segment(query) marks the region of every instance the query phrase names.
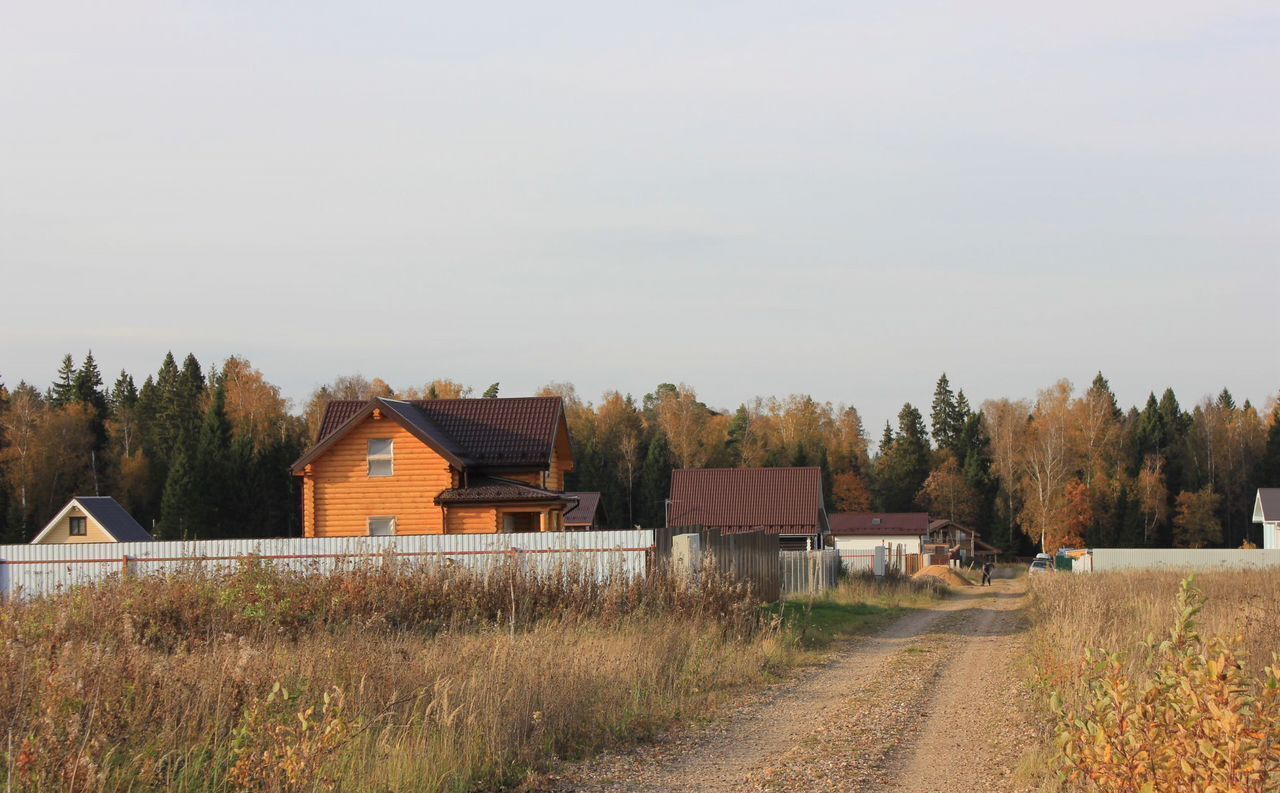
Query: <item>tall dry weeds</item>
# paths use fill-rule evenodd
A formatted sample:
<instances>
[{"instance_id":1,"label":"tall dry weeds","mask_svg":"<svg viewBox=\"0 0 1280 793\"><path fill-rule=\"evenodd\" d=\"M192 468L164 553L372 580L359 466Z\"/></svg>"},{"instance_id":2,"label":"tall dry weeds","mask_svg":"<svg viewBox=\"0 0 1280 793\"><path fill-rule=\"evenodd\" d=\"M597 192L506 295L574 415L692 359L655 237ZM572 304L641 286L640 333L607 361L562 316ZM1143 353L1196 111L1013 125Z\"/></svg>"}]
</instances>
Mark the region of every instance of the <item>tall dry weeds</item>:
<instances>
[{"instance_id":1,"label":"tall dry weeds","mask_svg":"<svg viewBox=\"0 0 1280 793\"><path fill-rule=\"evenodd\" d=\"M790 647L742 587L708 572L691 588L659 576L598 580L594 573L567 568L540 575L513 564L482 575L443 565L368 564L322 576L287 572L252 563L222 575L193 570L168 578L117 579L50 598L0 606L0 713L3 719L6 770L14 790L423 790L463 790L511 785L557 758L578 756L618 740L644 736L674 718L702 711L717 698L783 664Z\"/></svg>"}]
</instances>

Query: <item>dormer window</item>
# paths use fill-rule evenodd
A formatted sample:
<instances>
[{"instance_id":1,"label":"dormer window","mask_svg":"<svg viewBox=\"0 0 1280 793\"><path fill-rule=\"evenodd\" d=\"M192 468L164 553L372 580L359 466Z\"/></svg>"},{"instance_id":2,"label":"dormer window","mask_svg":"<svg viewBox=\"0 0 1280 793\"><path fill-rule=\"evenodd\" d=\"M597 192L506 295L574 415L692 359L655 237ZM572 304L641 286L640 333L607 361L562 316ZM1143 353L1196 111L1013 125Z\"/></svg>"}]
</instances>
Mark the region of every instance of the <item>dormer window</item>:
<instances>
[{"instance_id":1,"label":"dormer window","mask_svg":"<svg viewBox=\"0 0 1280 793\"><path fill-rule=\"evenodd\" d=\"M86 517L80 516L73 516L69 518L69 536L87 536L87 524Z\"/></svg>"},{"instance_id":2,"label":"dormer window","mask_svg":"<svg viewBox=\"0 0 1280 793\"><path fill-rule=\"evenodd\" d=\"M367 461L369 477L389 477L393 475L393 441L389 439L374 439L368 441Z\"/></svg>"},{"instance_id":3,"label":"dormer window","mask_svg":"<svg viewBox=\"0 0 1280 793\"><path fill-rule=\"evenodd\" d=\"M872 525L878 526L881 525L881 519L879 518L873 518L872 521Z\"/></svg>"}]
</instances>

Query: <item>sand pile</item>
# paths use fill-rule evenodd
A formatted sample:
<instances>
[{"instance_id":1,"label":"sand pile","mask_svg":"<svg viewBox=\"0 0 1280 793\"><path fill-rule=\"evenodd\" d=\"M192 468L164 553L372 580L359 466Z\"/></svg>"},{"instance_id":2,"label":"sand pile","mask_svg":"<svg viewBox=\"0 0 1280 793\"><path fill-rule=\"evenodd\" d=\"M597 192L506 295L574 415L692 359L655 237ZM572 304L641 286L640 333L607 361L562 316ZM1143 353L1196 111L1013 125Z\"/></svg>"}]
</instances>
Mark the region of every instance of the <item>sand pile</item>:
<instances>
[{"instance_id":1,"label":"sand pile","mask_svg":"<svg viewBox=\"0 0 1280 793\"><path fill-rule=\"evenodd\" d=\"M950 586L974 586L971 582L947 565L937 564L924 567L913 575L913 579L919 579L927 576L934 578Z\"/></svg>"}]
</instances>

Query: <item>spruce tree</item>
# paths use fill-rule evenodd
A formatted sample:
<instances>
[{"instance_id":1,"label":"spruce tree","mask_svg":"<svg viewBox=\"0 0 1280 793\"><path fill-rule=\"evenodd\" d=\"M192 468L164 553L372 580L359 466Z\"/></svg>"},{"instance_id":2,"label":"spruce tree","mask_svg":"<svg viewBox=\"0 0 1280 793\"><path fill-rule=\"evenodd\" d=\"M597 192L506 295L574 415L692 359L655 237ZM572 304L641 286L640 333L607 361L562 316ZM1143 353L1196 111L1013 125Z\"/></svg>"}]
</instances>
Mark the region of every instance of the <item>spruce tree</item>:
<instances>
[{"instance_id":1,"label":"spruce tree","mask_svg":"<svg viewBox=\"0 0 1280 793\"><path fill-rule=\"evenodd\" d=\"M948 377L943 373L939 378L936 385L932 405L931 419L933 439L938 448L956 449L957 437L960 431L958 410L955 397L950 387Z\"/></svg>"},{"instance_id":2,"label":"spruce tree","mask_svg":"<svg viewBox=\"0 0 1280 793\"><path fill-rule=\"evenodd\" d=\"M178 403L178 381L180 372L171 350L166 355L153 381L149 376L140 393L140 408L145 407L144 411L149 418L148 455L165 467L170 465L180 441L182 423Z\"/></svg>"},{"instance_id":3,"label":"spruce tree","mask_svg":"<svg viewBox=\"0 0 1280 793\"><path fill-rule=\"evenodd\" d=\"M232 486L231 427L225 412L225 388L220 382L215 388L200 429L192 468L196 489L192 503L193 511L189 516L192 534L206 538L225 537L232 528L228 524L227 513L237 497Z\"/></svg>"},{"instance_id":4,"label":"spruce tree","mask_svg":"<svg viewBox=\"0 0 1280 793\"><path fill-rule=\"evenodd\" d=\"M167 540L189 539L194 538L192 531L192 519L195 514L198 495L198 486L193 473L191 459L184 445L179 447L175 454L165 482L160 509L160 520L157 531L157 538Z\"/></svg>"},{"instance_id":5,"label":"spruce tree","mask_svg":"<svg viewBox=\"0 0 1280 793\"><path fill-rule=\"evenodd\" d=\"M102 376L90 349L81 367L74 376L72 393L76 402L91 405L105 412L106 398L102 390L103 382Z\"/></svg>"},{"instance_id":6,"label":"spruce tree","mask_svg":"<svg viewBox=\"0 0 1280 793\"><path fill-rule=\"evenodd\" d=\"M494 382L484 391L482 397L490 399L497 398L499 394L500 382Z\"/></svg>"},{"instance_id":7,"label":"spruce tree","mask_svg":"<svg viewBox=\"0 0 1280 793\"><path fill-rule=\"evenodd\" d=\"M1120 408L1114 393L1111 389L1108 381L1099 370L1095 376L1089 388L1089 393L1094 396L1101 397L1104 403L1108 405L1113 419L1118 422L1123 419L1123 412Z\"/></svg>"},{"instance_id":8,"label":"spruce tree","mask_svg":"<svg viewBox=\"0 0 1280 793\"><path fill-rule=\"evenodd\" d=\"M101 374L90 350L74 378L72 392L74 402L90 407L93 412L92 428L95 450L100 450L105 446L106 436L105 422L107 415L107 398L102 388L103 384Z\"/></svg>"},{"instance_id":9,"label":"spruce tree","mask_svg":"<svg viewBox=\"0 0 1280 793\"><path fill-rule=\"evenodd\" d=\"M666 516L666 500L669 496L670 481L672 467L665 439L660 432L655 432L648 446L641 472L635 514L642 522L642 526L653 527L664 527Z\"/></svg>"},{"instance_id":10,"label":"spruce tree","mask_svg":"<svg viewBox=\"0 0 1280 793\"><path fill-rule=\"evenodd\" d=\"M973 414L970 404L962 388L957 392L956 401L956 417L961 422L967 421Z\"/></svg>"},{"instance_id":11,"label":"spruce tree","mask_svg":"<svg viewBox=\"0 0 1280 793\"><path fill-rule=\"evenodd\" d=\"M917 508L916 498L930 472L930 448L927 430L920 412L909 403L905 403L899 414L898 431L893 437L887 452L882 452L877 459L875 493L881 511L892 512L910 511Z\"/></svg>"},{"instance_id":12,"label":"spruce tree","mask_svg":"<svg viewBox=\"0 0 1280 793\"><path fill-rule=\"evenodd\" d=\"M63 357L57 378L51 388L48 396L49 400L54 407L62 407L72 403L75 398L75 383L77 372L71 354L67 353Z\"/></svg>"},{"instance_id":13,"label":"spruce tree","mask_svg":"<svg viewBox=\"0 0 1280 793\"><path fill-rule=\"evenodd\" d=\"M113 385L110 395L107 399L107 405L110 412L113 416L123 410L133 410L137 405L139 394L132 377L123 368Z\"/></svg>"}]
</instances>

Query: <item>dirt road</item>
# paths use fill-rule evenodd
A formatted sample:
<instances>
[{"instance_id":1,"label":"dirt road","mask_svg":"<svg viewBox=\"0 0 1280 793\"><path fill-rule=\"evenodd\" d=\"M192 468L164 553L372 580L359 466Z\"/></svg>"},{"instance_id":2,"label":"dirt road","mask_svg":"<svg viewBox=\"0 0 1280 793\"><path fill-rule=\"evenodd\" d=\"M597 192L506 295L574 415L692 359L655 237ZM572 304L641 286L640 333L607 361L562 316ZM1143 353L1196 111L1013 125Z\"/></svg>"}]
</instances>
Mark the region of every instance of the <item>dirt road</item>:
<instances>
[{"instance_id":1,"label":"dirt road","mask_svg":"<svg viewBox=\"0 0 1280 793\"><path fill-rule=\"evenodd\" d=\"M1033 735L1021 714L1015 666L1025 653L1025 582L999 579L991 588L968 587L928 610L910 612L881 632L837 648L831 659L710 724L678 730L648 746L599 758L571 769L561 780L560 790L615 791L899 791L910 793L980 790L989 793L1019 790L1013 771Z\"/></svg>"}]
</instances>

